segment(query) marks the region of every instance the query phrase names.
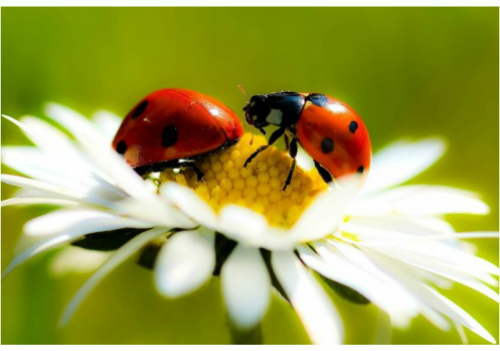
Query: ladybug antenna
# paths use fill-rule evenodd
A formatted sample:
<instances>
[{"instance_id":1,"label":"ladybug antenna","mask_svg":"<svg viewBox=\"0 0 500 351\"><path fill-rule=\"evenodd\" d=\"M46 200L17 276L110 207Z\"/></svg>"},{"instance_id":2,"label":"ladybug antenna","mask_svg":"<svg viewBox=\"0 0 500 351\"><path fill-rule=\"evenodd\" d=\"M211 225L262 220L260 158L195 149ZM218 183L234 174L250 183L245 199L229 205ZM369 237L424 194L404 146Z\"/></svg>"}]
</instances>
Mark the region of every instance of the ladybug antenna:
<instances>
[{"instance_id":1,"label":"ladybug antenna","mask_svg":"<svg viewBox=\"0 0 500 351\"><path fill-rule=\"evenodd\" d=\"M242 84L241 83L237 85L238 90L239 89L243 96L243 98L248 106L249 102L247 98L246 92Z\"/></svg>"},{"instance_id":2,"label":"ladybug antenna","mask_svg":"<svg viewBox=\"0 0 500 351\"><path fill-rule=\"evenodd\" d=\"M246 105L244 109L243 108L244 112L248 107L249 103L246 92L242 84L241 83L237 85L238 90L239 89L243 96L243 98L246 103ZM254 124L250 125L251 133L252 136L250 140L249 145L253 145L254 138L255 132L254 133L255 129Z\"/></svg>"},{"instance_id":3,"label":"ladybug antenna","mask_svg":"<svg viewBox=\"0 0 500 351\"><path fill-rule=\"evenodd\" d=\"M249 144L249 145L253 145L254 137L255 133L254 132L254 127L255 126L251 125L251 138Z\"/></svg>"}]
</instances>

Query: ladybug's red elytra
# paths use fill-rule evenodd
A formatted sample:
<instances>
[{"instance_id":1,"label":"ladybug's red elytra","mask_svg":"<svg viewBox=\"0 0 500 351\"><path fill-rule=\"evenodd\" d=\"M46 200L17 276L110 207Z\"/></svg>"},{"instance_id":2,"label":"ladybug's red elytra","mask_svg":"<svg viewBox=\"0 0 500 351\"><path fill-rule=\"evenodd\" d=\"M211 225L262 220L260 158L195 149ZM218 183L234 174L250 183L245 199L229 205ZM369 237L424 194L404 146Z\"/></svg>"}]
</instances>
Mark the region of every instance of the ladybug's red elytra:
<instances>
[{"instance_id":1,"label":"ladybug's red elytra","mask_svg":"<svg viewBox=\"0 0 500 351\"><path fill-rule=\"evenodd\" d=\"M368 132L363 122L356 112L346 104L336 99L323 94L311 93L300 93L285 91L283 92L252 96L250 101L244 109L247 123L256 127L265 135L264 127L271 124L280 127L271 134L268 144L261 147L247 159L245 166L253 160L257 155L284 135L286 139L293 162L283 190L290 184L295 167L295 158L297 154L297 143L299 143L314 160L315 165L324 181L328 183L334 179L345 175L358 174L365 177L369 169L371 160L371 146ZM287 133L291 138L290 144L287 140Z\"/></svg>"},{"instance_id":2,"label":"ladybug's red elytra","mask_svg":"<svg viewBox=\"0 0 500 351\"><path fill-rule=\"evenodd\" d=\"M192 167L200 179L204 176L193 161L197 158L208 153L231 145L240 139L243 133L243 128L238 117L230 108L213 98L194 91L179 89L162 89L152 93L140 101L124 119L112 143L113 148L122 155L128 164L140 174L160 171L166 168Z\"/></svg>"}]
</instances>

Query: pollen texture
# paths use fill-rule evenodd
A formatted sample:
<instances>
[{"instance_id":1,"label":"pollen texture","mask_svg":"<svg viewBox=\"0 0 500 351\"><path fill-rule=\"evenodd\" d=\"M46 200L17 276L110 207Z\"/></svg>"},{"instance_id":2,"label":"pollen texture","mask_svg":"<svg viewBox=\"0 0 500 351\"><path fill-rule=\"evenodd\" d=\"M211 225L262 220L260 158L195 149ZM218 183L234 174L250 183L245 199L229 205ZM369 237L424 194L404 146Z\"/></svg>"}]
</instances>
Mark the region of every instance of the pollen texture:
<instances>
[{"instance_id":1,"label":"pollen texture","mask_svg":"<svg viewBox=\"0 0 500 351\"><path fill-rule=\"evenodd\" d=\"M191 188L217 212L225 205L234 204L249 208L265 216L271 225L288 227L295 223L299 216L310 203L316 194L327 187L316 170L306 171L297 166L291 182L286 191L282 190L292 164L292 160L288 153L271 146L261 153L245 168L244 165L249 156L261 146L268 144L263 136L253 136L253 142L251 133L246 133L235 145L213 153L201 159L196 164L204 174L203 180L199 181L195 172L191 169L187 168L178 172L168 169L162 172L160 176L160 182L173 181Z\"/></svg>"}]
</instances>

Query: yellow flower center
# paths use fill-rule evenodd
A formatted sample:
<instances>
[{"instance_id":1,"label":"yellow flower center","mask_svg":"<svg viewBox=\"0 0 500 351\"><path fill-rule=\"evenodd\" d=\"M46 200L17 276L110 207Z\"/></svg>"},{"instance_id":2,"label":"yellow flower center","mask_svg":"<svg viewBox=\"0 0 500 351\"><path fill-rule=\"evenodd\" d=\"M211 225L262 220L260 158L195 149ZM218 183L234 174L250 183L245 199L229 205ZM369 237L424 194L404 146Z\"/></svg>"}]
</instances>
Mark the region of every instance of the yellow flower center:
<instances>
[{"instance_id":1,"label":"yellow flower center","mask_svg":"<svg viewBox=\"0 0 500 351\"><path fill-rule=\"evenodd\" d=\"M193 170L186 168L179 172L169 169L162 172L160 176L160 182L173 181L191 188L202 198L209 203L216 212L228 204L237 204L251 209L264 215L271 225L289 227L295 223L299 216L310 203L316 194L327 187L316 170L306 171L297 166L291 182L286 191L282 190L291 167L292 160L288 153L271 146L261 153L245 168L244 165L249 156L261 146L268 143L263 136L253 136L253 143L251 133L246 133L235 145L213 153L195 163L204 174L203 180L198 181L196 174Z\"/></svg>"}]
</instances>

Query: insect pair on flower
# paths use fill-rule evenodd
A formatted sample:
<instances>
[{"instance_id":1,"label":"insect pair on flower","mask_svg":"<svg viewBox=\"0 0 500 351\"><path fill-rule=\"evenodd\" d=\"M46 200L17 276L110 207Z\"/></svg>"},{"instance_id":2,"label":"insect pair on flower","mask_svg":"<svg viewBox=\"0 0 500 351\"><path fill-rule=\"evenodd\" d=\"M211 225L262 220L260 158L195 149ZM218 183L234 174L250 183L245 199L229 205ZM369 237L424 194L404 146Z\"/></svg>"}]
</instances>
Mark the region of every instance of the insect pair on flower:
<instances>
[{"instance_id":1,"label":"insect pair on flower","mask_svg":"<svg viewBox=\"0 0 500 351\"><path fill-rule=\"evenodd\" d=\"M113 141L113 147L140 174L172 168L192 168L200 180L204 174L195 163L200 157L236 143L243 135L243 128L236 114L229 108L213 98L194 91L175 89L164 89L155 92L144 98L125 118ZM245 162L244 168L258 155L283 136L290 155L293 161L281 190L290 186L295 168L299 143L313 159L315 166L323 180L328 183L339 177L356 174L365 177L369 168L371 159L371 146L367 130L361 119L353 109L336 99L320 94L287 92L264 95L254 95L244 109L247 123L254 126L265 134L264 128L270 125L279 127L270 136L268 144L260 146Z\"/></svg>"},{"instance_id":2,"label":"insect pair on flower","mask_svg":"<svg viewBox=\"0 0 500 351\"><path fill-rule=\"evenodd\" d=\"M26 176L2 175L2 182L23 189L14 197L3 201L1 206L51 204L63 207L26 223L24 234L40 241L14 258L2 274L6 275L28 259L66 243L90 249L114 250L71 300L60 322L65 324L89 292L113 270L138 251L140 263L154 268L155 284L160 294L169 298L185 295L200 287L215 274L219 276L226 308L232 324L245 331L257 327L270 303L272 287L283 293L299 316L312 342L322 344L344 343L342 320L327 294L313 276L328 280L336 292L360 292L356 302L370 301L390 317L390 322L398 328L407 326L411 318L421 314L442 330L463 326L495 344L495 338L465 311L447 299L434 286L444 287L443 282L457 282L480 292L498 302L498 294L486 285L497 286L498 267L468 252L459 239L498 238L498 232L457 233L441 216L451 213L487 214L488 208L475 194L442 186L399 185L429 167L445 152L441 139L428 139L416 143L399 142L376 154L371 165L370 176L361 193L358 190L358 180L366 178L353 170L356 184L351 187L342 178L337 189L329 189L314 167L314 162L300 153L289 188L283 191L294 161L285 153L270 146L249 164L248 161L267 141L261 136L237 135L243 132L236 115L213 100L196 93L169 91L174 97L168 119L149 112L154 106L149 98L140 103L126 119L113 145L125 160L109 147L122 119L109 113L98 113L90 120L65 107L49 104L46 110L47 116L70 133L73 139L38 118L24 117L19 120L3 116L16 125L34 142L34 147L3 147L3 163ZM301 103L295 93L254 97L246 108L248 121L260 129L293 114L289 111ZM355 140L364 129L349 116L329 136L332 142L316 139L318 150L334 158L345 141L339 135ZM318 95L303 96L300 120ZM298 124L286 124L311 156L301 137ZM194 164L202 171L203 181L189 168L181 172L169 168L186 168ZM231 139L236 145L214 152ZM332 103L329 109L339 112L343 105ZM182 132L180 123L194 118ZM193 145L209 145L193 153ZM344 151L344 160L358 160ZM147 161L157 151L158 161ZM137 175L154 171L145 179ZM82 263L77 255L71 259Z\"/></svg>"}]
</instances>

